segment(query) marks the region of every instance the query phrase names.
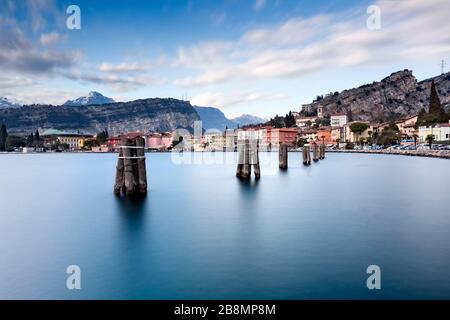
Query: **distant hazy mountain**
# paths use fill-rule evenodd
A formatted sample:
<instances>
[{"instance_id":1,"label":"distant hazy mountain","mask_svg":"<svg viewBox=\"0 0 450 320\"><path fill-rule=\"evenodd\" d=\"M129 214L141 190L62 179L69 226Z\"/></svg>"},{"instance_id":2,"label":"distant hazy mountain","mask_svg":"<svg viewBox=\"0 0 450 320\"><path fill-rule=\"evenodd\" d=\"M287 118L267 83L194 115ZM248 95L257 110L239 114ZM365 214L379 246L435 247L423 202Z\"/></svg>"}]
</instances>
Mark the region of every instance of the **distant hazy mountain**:
<instances>
[{"instance_id":1,"label":"distant hazy mountain","mask_svg":"<svg viewBox=\"0 0 450 320\"><path fill-rule=\"evenodd\" d=\"M241 127L246 125L259 124L267 122L267 120L263 118L247 114L242 115L242 116L232 119L232 121L239 125Z\"/></svg>"},{"instance_id":2,"label":"distant hazy mountain","mask_svg":"<svg viewBox=\"0 0 450 320\"><path fill-rule=\"evenodd\" d=\"M224 130L227 126L230 130L236 128L237 124L226 117L220 109L211 107L202 107L194 106L195 109L199 116L202 121L202 125L205 130L209 129L213 129Z\"/></svg>"},{"instance_id":3,"label":"distant hazy mountain","mask_svg":"<svg viewBox=\"0 0 450 320\"><path fill-rule=\"evenodd\" d=\"M0 109L13 108L18 108L22 106L23 105L13 99L9 99L5 97L0 97Z\"/></svg>"},{"instance_id":4,"label":"distant hazy mountain","mask_svg":"<svg viewBox=\"0 0 450 320\"><path fill-rule=\"evenodd\" d=\"M108 98L97 92L93 91L88 94L88 96L82 97L80 97L74 100L69 100L67 101L62 105L67 106L78 106L95 105L99 105L112 103L116 102L111 98Z\"/></svg>"}]
</instances>

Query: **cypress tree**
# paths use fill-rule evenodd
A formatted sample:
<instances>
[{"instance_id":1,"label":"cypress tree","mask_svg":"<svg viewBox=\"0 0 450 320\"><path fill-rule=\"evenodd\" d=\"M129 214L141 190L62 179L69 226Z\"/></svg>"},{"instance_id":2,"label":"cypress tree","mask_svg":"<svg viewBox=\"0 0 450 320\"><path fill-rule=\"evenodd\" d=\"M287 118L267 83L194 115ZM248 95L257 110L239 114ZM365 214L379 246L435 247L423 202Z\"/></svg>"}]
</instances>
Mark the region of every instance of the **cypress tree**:
<instances>
[{"instance_id":1,"label":"cypress tree","mask_svg":"<svg viewBox=\"0 0 450 320\"><path fill-rule=\"evenodd\" d=\"M6 126L5 124L2 124L0 130L0 151L6 151L6 141L8 136Z\"/></svg>"},{"instance_id":2,"label":"cypress tree","mask_svg":"<svg viewBox=\"0 0 450 320\"><path fill-rule=\"evenodd\" d=\"M37 129L34 136L34 145L35 147L39 147L40 145L40 137L39 132Z\"/></svg>"},{"instance_id":3,"label":"cypress tree","mask_svg":"<svg viewBox=\"0 0 450 320\"><path fill-rule=\"evenodd\" d=\"M445 113L441 105L440 101L436 88L434 81L432 81L430 96L429 113L431 114L435 114L440 115L445 114Z\"/></svg>"},{"instance_id":4,"label":"cypress tree","mask_svg":"<svg viewBox=\"0 0 450 320\"><path fill-rule=\"evenodd\" d=\"M28 147L32 147L34 142L34 138L33 133L30 133L30 135L28 135L26 142L26 146Z\"/></svg>"}]
</instances>

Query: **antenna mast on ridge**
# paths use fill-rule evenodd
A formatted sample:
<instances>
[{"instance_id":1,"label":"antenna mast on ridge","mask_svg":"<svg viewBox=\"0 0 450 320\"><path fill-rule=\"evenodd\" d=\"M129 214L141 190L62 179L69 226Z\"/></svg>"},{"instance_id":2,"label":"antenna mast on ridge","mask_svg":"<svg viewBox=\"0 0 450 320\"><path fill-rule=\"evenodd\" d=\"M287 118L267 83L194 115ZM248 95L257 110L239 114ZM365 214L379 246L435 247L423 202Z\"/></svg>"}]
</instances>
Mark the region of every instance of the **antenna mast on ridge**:
<instances>
[{"instance_id":1,"label":"antenna mast on ridge","mask_svg":"<svg viewBox=\"0 0 450 320\"><path fill-rule=\"evenodd\" d=\"M445 72L446 62L445 60L441 60L441 64L440 62L441 68L441 74L442 76Z\"/></svg>"}]
</instances>

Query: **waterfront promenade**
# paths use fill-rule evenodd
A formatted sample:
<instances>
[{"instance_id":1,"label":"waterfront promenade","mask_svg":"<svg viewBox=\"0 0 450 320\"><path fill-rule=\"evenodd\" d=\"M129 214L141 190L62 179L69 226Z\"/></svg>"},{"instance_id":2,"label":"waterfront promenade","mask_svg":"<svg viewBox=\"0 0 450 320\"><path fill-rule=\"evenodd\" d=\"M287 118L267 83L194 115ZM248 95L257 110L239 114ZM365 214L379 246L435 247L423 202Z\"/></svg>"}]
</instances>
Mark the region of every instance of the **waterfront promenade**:
<instances>
[{"instance_id":1,"label":"waterfront promenade","mask_svg":"<svg viewBox=\"0 0 450 320\"><path fill-rule=\"evenodd\" d=\"M349 150L340 149L336 150L327 150L327 152L346 153L356 153L377 154L396 155L413 156L426 157L437 158L450 159L450 150L397 150L393 149L391 150L387 149L377 150Z\"/></svg>"}]
</instances>

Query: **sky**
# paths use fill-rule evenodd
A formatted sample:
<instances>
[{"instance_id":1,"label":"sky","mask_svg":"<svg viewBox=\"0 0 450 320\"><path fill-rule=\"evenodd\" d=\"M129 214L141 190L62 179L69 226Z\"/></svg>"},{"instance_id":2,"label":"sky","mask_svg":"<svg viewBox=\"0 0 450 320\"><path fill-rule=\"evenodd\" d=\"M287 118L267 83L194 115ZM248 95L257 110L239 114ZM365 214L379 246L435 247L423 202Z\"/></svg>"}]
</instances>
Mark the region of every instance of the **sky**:
<instances>
[{"instance_id":1,"label":"sky","mask_svg":"<svg viewBox=\"0 0 450 320\"><path fill-rule=\"evenodd\" d=\"M111 1L105 0L0 0L0 95L28 104L37 103L61 104L94 90L120 101L157 97L187 98L193 105L218 107L230 118L246 113L269 118L275 115L300 110L302 104L310 103L316 96L346 89L377 81L399 70L411 69L416 77L421 80L440 74L440 60L446 60L450 65L450 0L377 0L373 1L333 0L174 0L168 1L144 0ZM80 7L80 29L68 29L66 20L74 17L66 12L70 4Z\"/></svg>"}]
</instances>

